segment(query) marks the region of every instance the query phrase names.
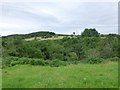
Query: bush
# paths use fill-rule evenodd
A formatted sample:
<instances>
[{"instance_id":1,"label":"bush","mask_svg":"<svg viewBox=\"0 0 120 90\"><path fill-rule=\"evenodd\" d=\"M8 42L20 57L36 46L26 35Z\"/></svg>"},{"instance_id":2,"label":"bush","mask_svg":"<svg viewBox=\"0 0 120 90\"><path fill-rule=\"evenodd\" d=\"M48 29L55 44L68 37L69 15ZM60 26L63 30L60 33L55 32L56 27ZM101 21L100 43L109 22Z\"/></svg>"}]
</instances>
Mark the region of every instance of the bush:
<instances>
[{"instance_id":1,"label":"bush","mask_svg":"<svg viewBox=\"0 0 120 90\"><path fill-rule=\"evenodd\" d=\"M119 61L120 59L119 57L112 57L114 58L110 58L107 60L114 61Z\"/></svg>"},{"instance_id":2,"label":"bush","mask_svg":"<svg viewBox=\"0 0 120 90\"><path fill-rule=\"evenodd\" d=\"M10 64L10 66L14 66L20 63L18 62L20 61L12 61Z\"/></svg>"},{"instance_id":3,"label":"bush","mask_svg":"<svg viewBox=\"0 0 120 90\"><path fill-rule=\"evenodd\" d=\"M44 66L45 65L45 61L41 59L29 59L28 62L28 64L35 65L40 65Z\"/></svg>"},{"instance_id":4,"label":"bush","mask_svg":"<svg viewBox=\"0 0 120 90\"><path fill-rule=\"evenodd\" d=\"M35 59L34 61L34 65L40 65L44 66L45 65L45 61L41 59Z\"/></svg>"},{"instance_id":5,"label":"bush","mask_svg":"<svg viewBox=\"0 0 120 90\"><path fill-rule=\"evenodd\" d=\"M27 58L24 57L20 58L19 59L19 64L29 64L29 60L31 60L31 58Z\"/></svg>"},{"instance_id":6,"label":"bush","mask_svg":"<svg viewBox=\"0 0 120 90\"><path fill-rule=\"evenodd\" d=\"M45 65L49 65L50 63L50 61L48 60L46 60L44 61Z\"/></svg>"},{"instance_id":7,"label":"bush","mask_svg":"<svg viewBox=\"0 0 120 90\"><path fill-rule=\"evenodd\" d=\"M78 59L78 58L75 52L71 52L67 55L69 56L68 59L70 61L77 61Z\"/></svg>"},{"instance_id":8,"label":"bush","mask_svg":"<svg viewBox=\"0 0 120 90\"><path fill-rule=\"evenodd\" d=\"M71 64L77 64L81 61L69 61L66 63Z\"/></svg>"},{"instance_id":9,"label":"bush","mask_svg":"<svg viewBox=\"0 0 120 90\"><path fill-rule=\"evenodd\" d=\"M54 59L56 60L52 60L49 64L51 65L49 66L55 67L64 66L68 65L63 61L61 61L57 59Z\"/></svg>"},{"instance_id":10,"label":"bush","mask_svg":"<svg viewBox=\"0 0 120 90\"><path fill-rule=\"evenodd\" d=\"M89 58L87 61L87 63L94 64L102 63L104 59L100 58Z\"/></svg>"},{"instance_id":11,"label":"bush","mask_svg":"<svg viewBox=\"0 0 120 90\"><path fill-rule=\"evenodd\" d=\"M2 68L6 67L10 67L10 65L13 59L10 58L12 57L3 57L2 60Z\"/></svg>"},{"instance_id":12,"label":"bush","mask_svg":"<svg viewBox=\"0 0 120 90\"><path fill-rule=\"evenodd\" d=\"M23 58L15 57L4 57L2 61L2 65L4 69L4 67L8 67L15 66L17 64L25 64L38 65L45 65L45 61L41 59L36 59L21 57Z\"/></svg>"},{"instance_id":13,"label":"bush","mask_svg":"<svg viewBox=\"0 0 120 90\"><path fill-rule=\"evenodd\" d=\"M34 60L32 59L30 59L28 64L34 65Z\"/></svg>"}]
</instances>

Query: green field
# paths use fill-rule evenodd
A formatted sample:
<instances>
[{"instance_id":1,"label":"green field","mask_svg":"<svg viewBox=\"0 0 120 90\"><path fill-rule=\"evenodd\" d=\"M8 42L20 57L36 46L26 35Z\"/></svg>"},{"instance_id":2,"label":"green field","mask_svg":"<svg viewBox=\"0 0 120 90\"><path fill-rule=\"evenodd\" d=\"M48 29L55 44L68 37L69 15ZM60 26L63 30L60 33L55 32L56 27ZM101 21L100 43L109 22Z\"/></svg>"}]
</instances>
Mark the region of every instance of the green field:
<instances>
[{"instance_id":1,"label":"green field","mask_svg":"<svg viewBox=\"0 0 120 90\"><path fill-rule=\"evenodd\" d=\"M98 64L94 64L80 63L76 65L70 64L72 65L56 67L45 66L41 66L23 65L17 65L13 67L10 67L3 69L3 88L114 88L118 87L118 63L116 62L110 62L103 64L104 63Z\"/></svg>"},{"instance_id":2,"label":"green field","mask_svg":"<svg viewBox=\"0 0 120 90\"><path fill-rule=\"evenodd\" d=\"M0 68L0 90L1 90L2 86L2 70Z\"/></svg>"},{"instance_id":3,"label":"green field","mask_svg":"<svg viewBox=\"0 0 120 90\"><path fill-rule=\"evenodd\" d=\"M60 36L56 37L46 38L39 37L36 37L36 39L40 41L43 40L57 40L62 39L66 36ZM24 40L29 41L35 40L34 36L33 38L28 38Z\"/></svg>"}]
</instances>

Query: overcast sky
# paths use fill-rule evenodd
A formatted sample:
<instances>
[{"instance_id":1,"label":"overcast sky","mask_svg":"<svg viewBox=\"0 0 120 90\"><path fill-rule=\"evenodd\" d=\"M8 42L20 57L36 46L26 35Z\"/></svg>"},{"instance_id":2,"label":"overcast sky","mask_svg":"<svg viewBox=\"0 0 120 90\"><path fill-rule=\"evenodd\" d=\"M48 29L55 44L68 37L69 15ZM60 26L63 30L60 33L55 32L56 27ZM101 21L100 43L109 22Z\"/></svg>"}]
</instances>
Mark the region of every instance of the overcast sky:
<instances>
[{"instance_id":1,"label":"overcast sky","mask_svg":"<svg viewBox=\"0 0 120 90\"><path fill-rule=\"evenodd\" d=\"M96 28L99 33L107 34L110 33L118 33L118 2L70 2L66 1L66 2L61 0L60 2L39 2L35 2L32 0L33 2L4 2L0 3L0 11L1 9L0 18L0 33L3 37L3 35L18 34L22 34L34 32L39 31L52 31L56 33L72 34L72 32L76 32L76 34L80 34L86 28Z\"/></svg>"}]
</instances>

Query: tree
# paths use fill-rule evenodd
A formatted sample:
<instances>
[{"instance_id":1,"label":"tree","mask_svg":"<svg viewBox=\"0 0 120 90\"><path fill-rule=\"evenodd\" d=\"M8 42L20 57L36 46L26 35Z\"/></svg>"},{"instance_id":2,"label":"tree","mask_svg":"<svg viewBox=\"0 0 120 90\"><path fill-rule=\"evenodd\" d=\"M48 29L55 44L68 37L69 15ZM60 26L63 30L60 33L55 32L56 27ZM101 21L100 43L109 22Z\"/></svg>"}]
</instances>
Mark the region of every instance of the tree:
<instances>
[{"instance_id":1,"label":"tree","mask_svg":"<svg viewBox=\"0 0 120 90\"><path fill-rule=\"evenodd\" d=\"M73 32L73 35L75 35L75 32Z\"/></svg>"},{"instance_id":2,"label":"tree","mask_svg":"<svg viewBox=\"0 0 120 90\"><path fill-rule=\"evenodd\" d=\"M87 28L83 31L85 32L82 32L81 36L84 37L99 37L99 34L94 27L94 29L89 29Z\"/></svg>"}]
</instances>

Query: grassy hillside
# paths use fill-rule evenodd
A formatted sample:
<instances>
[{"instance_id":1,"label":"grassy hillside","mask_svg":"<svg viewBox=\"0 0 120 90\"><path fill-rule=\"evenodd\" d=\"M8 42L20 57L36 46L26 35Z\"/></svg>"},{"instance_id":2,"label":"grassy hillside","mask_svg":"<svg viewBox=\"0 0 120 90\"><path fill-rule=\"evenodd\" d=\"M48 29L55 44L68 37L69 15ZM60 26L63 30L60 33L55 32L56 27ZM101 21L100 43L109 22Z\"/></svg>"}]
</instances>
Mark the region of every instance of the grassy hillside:
<instances>
[{"instance_id":1,"label":"grassy hillside","mask_svg":"<svg viewBox=\"0 0 120 90\"><path fill-rule=\"evenodd\" d=\"M66 36L59 36L55 37L53 36L48 38L36 37L28 38L24 39L27 41L31 41L36 39L37 40L53 40L62 39Z\"/></svg>"},{"instance_id":2,"label":"grassy hillside","mask_svg":"<svg viewBox=\"0 0 120 90\"><path fill-rule=\"evenodd\" d=\"M107 62L109 63L101 64L93 64L93 65L85 63L81 63L76 65L72 64L67 66L55 67L45 66L41 66L23 65L16 65L16 66L3 69L3 88L85 88L83 87L88 88L113 88L118 87L118 63L116 62Z\"/></svg>"}]
</instances>

